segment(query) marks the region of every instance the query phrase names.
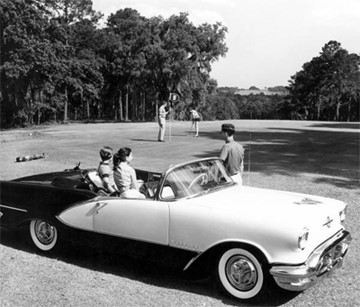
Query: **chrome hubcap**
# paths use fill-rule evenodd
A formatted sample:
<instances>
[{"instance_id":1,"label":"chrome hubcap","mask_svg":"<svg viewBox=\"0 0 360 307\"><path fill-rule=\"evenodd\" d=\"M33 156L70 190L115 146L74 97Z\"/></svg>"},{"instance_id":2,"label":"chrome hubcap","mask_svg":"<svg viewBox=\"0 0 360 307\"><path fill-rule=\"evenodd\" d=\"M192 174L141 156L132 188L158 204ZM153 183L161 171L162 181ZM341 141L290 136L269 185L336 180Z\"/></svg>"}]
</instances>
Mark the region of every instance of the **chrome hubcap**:
<instances>
[{"instance_id":1,"label":"chrome hubcap","mask_svg":"<svg viewBox=\"0 0 360 307\"><path fill-rule=\"evenodd\" d=\"M229 281L233 287L241 291L248 291L252 289L256 284L258 276L257 271L252 261L244 256L238 255L229 259L226 265L226 275Z\"/></svg>"},{"instance_id":2,"label":"chrome hubcap","mask_svg":"<svg viewBox=\"0 0 360 307\"><path fill-rule=\"evenodd\" d=\"M36 221L35 226L35 232L36 236L41 243L45 245L51 244L55 237L55 228L50 224L44 221Z\"/></svg>"}]
</instances>

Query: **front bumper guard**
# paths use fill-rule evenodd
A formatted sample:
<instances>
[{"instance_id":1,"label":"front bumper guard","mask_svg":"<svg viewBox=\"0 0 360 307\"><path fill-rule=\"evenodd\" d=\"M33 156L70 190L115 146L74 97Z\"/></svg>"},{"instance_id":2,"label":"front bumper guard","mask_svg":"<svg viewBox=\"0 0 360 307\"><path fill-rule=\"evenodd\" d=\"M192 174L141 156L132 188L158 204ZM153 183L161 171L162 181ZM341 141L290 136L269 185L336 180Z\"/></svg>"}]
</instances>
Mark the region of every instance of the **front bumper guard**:
<instances>
[{"instance_id":1,"label":"front bumper guard","mask_svg":"<svg viewBox=\"0 0 360 307\"><path fill-rule=\"evenodd\" d=\"M341 267L343 262L343 259L348 249L348 247L352 239L350 234L348 231L342 230L333 237L315 249L304 264L294 266L290 265L275 265L270 269L270 273L274 278L278 286L284 289L292 291L302 291L310 287L324 278L331 276L334 270Z\"/></svg>"}]
</instances>

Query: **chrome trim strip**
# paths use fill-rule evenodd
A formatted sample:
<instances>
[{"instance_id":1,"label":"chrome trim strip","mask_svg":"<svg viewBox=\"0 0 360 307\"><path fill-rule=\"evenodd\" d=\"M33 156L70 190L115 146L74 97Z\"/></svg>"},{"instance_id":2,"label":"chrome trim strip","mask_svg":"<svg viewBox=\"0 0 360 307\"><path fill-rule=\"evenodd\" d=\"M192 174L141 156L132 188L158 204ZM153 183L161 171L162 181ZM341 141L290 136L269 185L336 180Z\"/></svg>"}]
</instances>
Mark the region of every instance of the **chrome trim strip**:
<instances>
[{"instance_id":1,"label":"chrome trim strip","mask_svg":"<svg viewBox=\"0 0 360 307\"><path fill-rule=\"evenodd\" d=\"M204 253L202 252L201 252L198 254L190 260L187 264L183 269L183 271L186 271L199 257Z\"/></svg>"},{"instance_id":2,"label":"chrome trim strip","mask_svg":"<svg viewBox=\"0 0 360 307\"><path fill-rule=\"evenodd\" d=\"M5 208L14 210L24 212L29 212L27 210L13 207L8 206L0 204L0 207L4 207Z\"/></svg>"},{"instance_id":3,"label":"chrome trim strip","mask_svg":"<svg viewBox=\"0 0 360 307\"><path fill-rule=\"evenodd\" d=\"M231 243L232 244L236 243L239 244L243 244L250 245L256 248L261 251L266 258L267 260L270 257L266 250L264 250L261 246L256 243L252 241L242 239L228 238L227 239L223 239L219 241L217 241L212 244L208 246L203 250L196 250L198 251L193 250L193 251L199 253L193 257L187 264L183 269L183 271L187 270L198 258L215 247L225 244ZM170 244L169 247L175 247Z\"/></svg>"}]
</instances>

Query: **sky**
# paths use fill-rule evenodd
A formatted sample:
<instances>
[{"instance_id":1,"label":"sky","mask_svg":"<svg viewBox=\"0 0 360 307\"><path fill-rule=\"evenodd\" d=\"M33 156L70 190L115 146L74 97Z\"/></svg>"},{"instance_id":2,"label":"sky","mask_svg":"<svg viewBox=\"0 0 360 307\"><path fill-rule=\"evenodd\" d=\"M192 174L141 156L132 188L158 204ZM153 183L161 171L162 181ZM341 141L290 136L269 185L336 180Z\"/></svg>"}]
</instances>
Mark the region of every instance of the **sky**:
<instances>
[{"instance_id":1,"label":"sky","mask_svg":"<svg viewBox=\"0 0 360 307\"><path fill-rule=\"evenodd\" d=\"M214 24L220 21L228 30L225 41L229 50L226 55L212 64L211 77L217 80L218 86L223 87L227 86L247 89L251 86L255 86L261 89L277 86L287 86L292 76L302 69L303 64L318 56L325 44L332 40L338 41L344 49L351 53L360 54L360 0L93 0L93 9L104 14L103 24L109 14L128 7L136 10L145 17L161 16L166 19L181 12L187 12L190 21L196 26L205 23Z\"/></svg>"}]
</instances>

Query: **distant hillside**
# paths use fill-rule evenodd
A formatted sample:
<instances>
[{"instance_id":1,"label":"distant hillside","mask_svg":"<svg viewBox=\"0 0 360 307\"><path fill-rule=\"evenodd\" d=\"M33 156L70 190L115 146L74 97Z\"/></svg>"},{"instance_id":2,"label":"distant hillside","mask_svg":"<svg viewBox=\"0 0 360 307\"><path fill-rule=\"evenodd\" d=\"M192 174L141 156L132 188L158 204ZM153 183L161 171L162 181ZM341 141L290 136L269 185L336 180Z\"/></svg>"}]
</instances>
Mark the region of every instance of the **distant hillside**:
<instances>
[{"instance_id":1,"label":"distant hillside","mask_svg":"<svg viewBox=\"0 0 360 307\"><path fill-rule=\"evenodd\" d=\"M237 91L236 90L235 94L243 96L254 95L263 94L267 96L274 95L284 96L288 93L285 89L285 91L275 91L268 89L263 89L251 90L241 89Z\"/></svg>"},{"instance_id":2,"label":"distant hillside","mask_svg":"<svg viewBox=\"0 0 360 307\"><path fill-rule=\"evenodd\" d=\"M234 94L243 96L254 95L265 94L263 95L270 96L275 95L284 96L288 94L288 93L287 89L283 86L279 86L271 87L263 89L256 88L255 86L252 86L248 89L240 89L236 87L221 87L217 89L222 92L232 93Z\"/></svg>"}]
</instances>

